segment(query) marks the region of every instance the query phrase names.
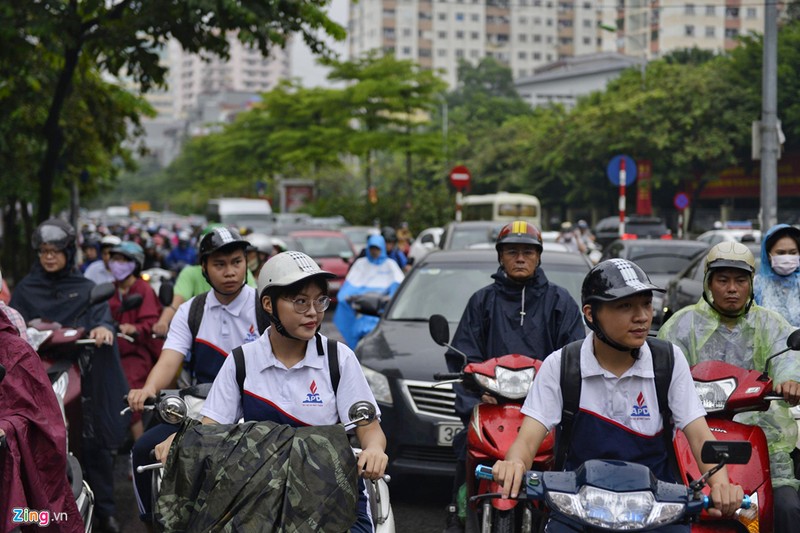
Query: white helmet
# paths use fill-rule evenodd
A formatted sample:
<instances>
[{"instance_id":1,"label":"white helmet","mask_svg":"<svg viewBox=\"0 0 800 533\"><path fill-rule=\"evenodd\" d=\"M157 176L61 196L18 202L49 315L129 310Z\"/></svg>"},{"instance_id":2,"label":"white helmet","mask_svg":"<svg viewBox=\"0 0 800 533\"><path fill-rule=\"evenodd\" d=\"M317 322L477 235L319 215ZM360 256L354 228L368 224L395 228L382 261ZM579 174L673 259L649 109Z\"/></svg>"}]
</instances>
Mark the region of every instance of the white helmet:
<instances>
[{"instance_id":1,"label":"white helmet","mask_svg":"<svg viewBox=\"0 0 800 533\"><path fill-rule=\"evenodd\" d=\"M250 243L250 247L261 253L267 254L271 254L273 250L273 246L272 239L268 236L262 233L251 233L246 236L246 240Z\"/></svg>"},{"instance_id":2,"label":"white helmet","mask_svg":"<svg viewBox=\"0 0 800 533\"><path fill-rule=\"evenodd\" d=\"M284 287L313 276L320 276L326 279L335 278L335 274L320 269L319 265L310 257L304 253L296 251L285 251L268 260L260 272L258 280L258 293L262 298L265 290L273 286Z\"/></svg>"},{"instance_id":3,"label":"white helmet","mask_svg":"<svg viewBox=\"0 0 800 533\"><path fill-rule=\"evenodd\" d=\"M102 238L100 243L102 248L109 247L114 247L119 246L122 242L121 238L115 235L107 235Z\"/></svg>"}]
</instances>

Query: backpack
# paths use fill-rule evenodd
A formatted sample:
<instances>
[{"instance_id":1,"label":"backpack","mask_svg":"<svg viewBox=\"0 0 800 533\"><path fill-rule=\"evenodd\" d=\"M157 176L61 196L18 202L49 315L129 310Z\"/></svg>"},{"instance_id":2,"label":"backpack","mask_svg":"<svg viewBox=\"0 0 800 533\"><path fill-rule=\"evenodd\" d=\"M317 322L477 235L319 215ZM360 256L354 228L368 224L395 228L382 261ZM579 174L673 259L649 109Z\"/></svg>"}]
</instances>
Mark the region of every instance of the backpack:
<instances>
[{"instance_id":1,"label":"backpack","mask_svg":"<svg viewBox=\"0 0 800 533\"><path fill-rule=\"evenodd\" d=\"M580 364L580 351L583 340L577 340L565 346L562 350L560 384L563 400L561 421L558 427L554 471L563 470L569 447L574 419L579 409L582 382ZM673 428L672 413L668 403L668 392L672 377L674 362L673 344L657 339L646 339L652 353L657 399L663 423L662 437L667 451L669 467L676 479L680 479L674 447L672 442Z\"/></svg>"},{"instance_id":2,"label":"backpack","mask_svg":"<svg viewBox=\"0 0 800 533\"><path fill-rule=\"evenodd\" d=\"M340 379L340 372L338 358L338 343L335 339L327 338L328 354L328 363L332 387L335 397L338 392L338 387ZM236 379L240 394L241 399L244 395L244 384L246 373L246 366L242 346L238 346L232 352L234 359L236 374ZM316 335L318 356L323 356L324 352L322 348L321 337L319 334Z\"/></svg>"}]
</instances>

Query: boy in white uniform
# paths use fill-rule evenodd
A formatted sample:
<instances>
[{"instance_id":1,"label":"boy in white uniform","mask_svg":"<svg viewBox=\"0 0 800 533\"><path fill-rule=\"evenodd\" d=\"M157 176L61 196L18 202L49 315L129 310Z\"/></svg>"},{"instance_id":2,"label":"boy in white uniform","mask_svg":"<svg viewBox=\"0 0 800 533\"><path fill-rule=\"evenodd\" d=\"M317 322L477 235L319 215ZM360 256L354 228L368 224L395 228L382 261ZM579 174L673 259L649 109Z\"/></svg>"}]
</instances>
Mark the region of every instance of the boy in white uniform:
<instances>
[{"instance_id":1,"label":"boy in white uniform","mask_svg":"<svg viewBox=\"0 0 800 533\"><path fill-rule=\"evenodd\" d=\"M364 400L377 405L354 353L345 345L338 343L338 364L340 380L334 391L326 350L327 339L318 333L331 298L327 296L328 280L335 275L320 269L314 260L302 252L290 251L276 255L265 264L259 275L258 288L264 310L269 314L271 326L257 341L242 347L246 371L241 395L237 380L235 357L228 357L215 380L201 413L205 424L231 424L240 419L262 421L268 420L298 426L328 425L348 421L348 410L352 404ZM375 480L383 475L388 459L385 453L386 440L377 418L367 425L356 427L355 432L363 449L358 458L358 467L364 477ZM373 529L365 496L359 499L358 520L350 531L371 532ZM165 462L172 438L156 447L156 457Z\"/></svg>"},{"instance_id":2,"label":"boy in white uniform","mask_svg":"<svg viewBox=\"0 0 800 533\"><path fill-rule=\"evenodd\" d=\"M582 287L582 304L585 321L593 332L580 342L581 392L578 412L575 416L565 464L566 469L573 469L587 459L616 459L632 461L649 466L660 479L674 482L667 468L667 453L663 439L655 437L664 427L657 400L651 347L646 342L652 320L652 290L664 291L652 284L644 271L632 262L620 258L601 262L587 274ZM535 379L522 409L525 418L519 434L503 461L498 461L493 468L495 479L503 485L502 497L516 497L525 471L530 467L537 451L548 431L561 422L563 399L561 388L561 359L567 346L547 357ZM694 388L689 368L679 348L674 347L674 364L667 399L676 424L685 434L702 473L714 466L701 463L701 449L704 441L715 440L706 423L703 409ZM727 470L723 468L709 479L714 507L709 514L731 516L739 507L743 494L741 487L729 484ZM551 519L547 532L565 531L565 524ZM688 531L688 525L671 525L658 531Z\"/></svg>"}]
</instances>

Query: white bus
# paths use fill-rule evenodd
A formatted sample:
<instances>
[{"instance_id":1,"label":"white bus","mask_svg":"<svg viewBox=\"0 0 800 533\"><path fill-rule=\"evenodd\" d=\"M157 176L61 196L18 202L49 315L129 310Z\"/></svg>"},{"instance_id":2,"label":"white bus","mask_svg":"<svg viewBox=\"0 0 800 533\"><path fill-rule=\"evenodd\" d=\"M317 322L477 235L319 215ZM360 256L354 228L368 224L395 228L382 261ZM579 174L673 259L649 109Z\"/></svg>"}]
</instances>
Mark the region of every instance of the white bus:
<instances>
[{"instance_id":1,"label":"white bus","mask_svg":"<svg viewBox=\"0 0 800 533\"><path fill-rule=\"evenodd\" d=\"M464 196L462 200L462 219L466 221L475 220L484 220L508 222L520 219L525 219L541 229L541 206L538 198L532 195L517 193L498 192L494 194Z\"/></svg>"}]
</instances>

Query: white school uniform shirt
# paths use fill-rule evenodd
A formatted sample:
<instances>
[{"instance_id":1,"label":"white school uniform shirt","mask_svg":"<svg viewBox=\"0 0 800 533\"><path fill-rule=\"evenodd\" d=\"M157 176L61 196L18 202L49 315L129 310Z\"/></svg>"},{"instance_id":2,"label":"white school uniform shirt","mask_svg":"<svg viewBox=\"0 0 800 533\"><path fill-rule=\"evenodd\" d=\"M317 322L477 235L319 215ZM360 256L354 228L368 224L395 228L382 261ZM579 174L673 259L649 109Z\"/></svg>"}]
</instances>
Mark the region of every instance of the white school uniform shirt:
<instances>
[{"instance_id":1,"label":"white school uniform shirt","mask_svg":"<svg viewBox=\"0 0 800 533\"><path fill-rule=\"evenodd\" d=\"M332 388L327 355L327 337L320 335L325 356L318 355L316 338L308 341L305 357L292 368L288 368L275 357L270 344L269 329L258 340L242 347L246 368L244 387L245 393L267 404L281 415L307 426L327 425L349 421L348 412L350 406L359 401L368 401L375 406L379 418L380 411L358 361L352 350L342 343L338 343L338 354L340 377L337 394ZM235 362L233 357L228 357L213 384L200 414L223 424L234 423L243 416L242 402L236 378Z\"/></svg>"},{"instance_id":2,"label":"white school uniform shirt","mask_svg":"<svg viewBox=\"0 0 800 533\"><path fill-rule=\"evenodd\" d=\"M602 368L595 357L593 350L594 333L590 333L584 340L580 349L582 383L579 408L597 417L625 427L639 435L654 436L664 428L658 406L651 351L646 343L641 347L639 359L620 377ZM560 423L563 405L560 383L562 349L558 349L546 358L536 376L522 408L522 413L533 418L550 430ZM706 415L695 388L687 361L679 347L674 346L674 364L672 378L668 393L668 400L676 428L682 429L695 420Z\"/></svg>"}]
</instances>

